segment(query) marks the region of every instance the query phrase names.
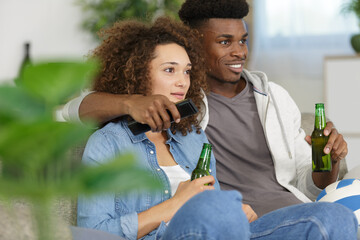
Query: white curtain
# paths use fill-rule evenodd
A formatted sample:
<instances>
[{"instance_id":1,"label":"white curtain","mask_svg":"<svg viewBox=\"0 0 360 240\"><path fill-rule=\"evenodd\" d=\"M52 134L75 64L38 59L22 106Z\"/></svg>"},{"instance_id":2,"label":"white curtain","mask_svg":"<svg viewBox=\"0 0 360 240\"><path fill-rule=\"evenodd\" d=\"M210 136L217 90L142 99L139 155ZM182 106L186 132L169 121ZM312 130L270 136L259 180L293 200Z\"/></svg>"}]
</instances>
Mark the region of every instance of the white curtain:
<instances>
[{"instance_id":1,"label":"white curtain","mask_svg":"<svg viewBox=\"0 0 360 240\"><path fill-rule=\"evenodd\" d=\"M352 15L344 16L341 12L341 8L345 0L253 0L253 8L254 20L252 29L254 38L250 46L251 54L248 67L251 70L260 70L266 72L271 80L280 83L287 83L284 85L289 85L289 81L322 81L323 57L333 55L355 55L350 44L350 36L359 31L356 18Z\"/></svg>"}]
</instances>

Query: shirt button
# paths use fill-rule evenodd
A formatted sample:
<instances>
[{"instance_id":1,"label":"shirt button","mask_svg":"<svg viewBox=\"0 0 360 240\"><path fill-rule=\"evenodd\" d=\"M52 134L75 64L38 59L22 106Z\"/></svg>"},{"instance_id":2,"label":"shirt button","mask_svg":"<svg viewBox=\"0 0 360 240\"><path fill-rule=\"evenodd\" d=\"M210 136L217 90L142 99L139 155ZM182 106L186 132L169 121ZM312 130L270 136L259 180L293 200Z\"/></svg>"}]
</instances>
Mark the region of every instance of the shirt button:
<instances>
[{"instance_id":1,"label":"shirt button","mask_svg":"<svg viewBox=\"0 0 360 240\"><path fill-rule=\"evenodd\" d=\"M154 151L152 150L151 149L150 154L154 154Z\"/></svg>"},{"instance_id":2,"label":"shirt button","mask_svg":"<svg viewBox=\"0 0 360 240\"><path fill-rule=\"evenodd\" d=\"M159 168L155 170L159 171L162 169Z\"/></svg>"},{"instance_id":3,"label":"shirt button","mask_svg":"<svg viewBox=\"0 0 360 240\"><path fill-rule=\"evenodd\" d=\"M170 192L167 190L164 191L166 195L167 194Z\"/></svg>"},{"instance_id":4,"label":"shirt button","mask_svg":"<svg viewBox=\"0 0 360 240\"><path fill-rule=\"evenodd\" d=\"M210 174L212 172L210 168L209 170Z\"/></svg>"}]
</instances>

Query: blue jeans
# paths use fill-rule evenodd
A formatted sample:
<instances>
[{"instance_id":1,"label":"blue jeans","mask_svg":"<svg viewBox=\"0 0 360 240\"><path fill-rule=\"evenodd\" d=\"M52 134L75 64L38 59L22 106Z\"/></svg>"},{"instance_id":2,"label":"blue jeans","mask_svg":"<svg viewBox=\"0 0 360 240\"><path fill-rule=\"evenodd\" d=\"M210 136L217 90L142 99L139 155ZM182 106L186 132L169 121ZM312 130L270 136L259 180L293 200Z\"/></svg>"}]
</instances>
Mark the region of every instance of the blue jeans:
<instances>
[{"instance_id":1,"label":"blue jeans","mask_svg":"<svg viewBox=\"0 0 360 240\"><path fill-rule=\"evenodd\" d=\"M339 204L333 203L309 203L296 205L280 209L267 214L255 221L249 224L245 215L242 210L242 197L240 193L236 191L222 191L215 190L211 191L206 191L192 198L176 213L160 240L165 240L169 239L176 240L193 239L191 240L204 239L208 240L223 239L232 239L283 240L300 240L304 239L315 240L323 240L327 239L342 240L356 240L358 225L355 215L347 208Z\"/></svg>"}]
</instances>

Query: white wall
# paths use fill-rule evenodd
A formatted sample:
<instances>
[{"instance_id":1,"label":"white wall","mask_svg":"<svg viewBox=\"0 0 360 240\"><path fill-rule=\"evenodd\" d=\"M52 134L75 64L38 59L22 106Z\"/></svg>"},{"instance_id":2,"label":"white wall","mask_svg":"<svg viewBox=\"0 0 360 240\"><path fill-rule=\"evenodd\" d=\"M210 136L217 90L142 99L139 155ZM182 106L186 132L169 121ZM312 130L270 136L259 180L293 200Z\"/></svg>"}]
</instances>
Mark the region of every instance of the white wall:
<instances>
[{"instance_id":1,"label":"white wall","mask_svg":"<svg viewBox=\"0 0 360 240\"><path fill-rule=\"evenodd\" d=\"M274 77L268 75L270 81L272 81L280 85L287 90L297 105L301 112L306 112L313 113L315 110L315 103L324 102L323 79L305 79L294 76L292 79L280 80L278 78ZM266 71L263 72L267 73Z\"/></svg>"},{"instance_id":2,"label":"white wall","mask_svg":"<svg viewBox=\"0 0 360 240\"><path fill-rule=\"evenodd\" d=\"M24 50L23 44L27 41L31 42L31 48L30 53L33 60L37 61L45 59L75 59L84 59L84 56L96 45L89 33L82 30L80 25L82 15L80 7L74 5L74 0L0 0L0 83L5 82L11 82L17 74L19 66L23 58Z\"/></svg>"},{"instance_id":3,"label":"white wall","mask_svg":"<svg viewBox=\"0 0 360 240\"><path fill-rule=\"evenodd\" d=\"M32 59L36 61L48 58L55 58L74 57L81 58L96 46L91 36L80 27L82 14L81 9L74 4L75 0L0 0L0 83L6 81L10 81L16 76L23 57L23 45L25 41L31 41L31 53ZM301 111L308 112L314 112L314 102L319 102L323 101L323 82L321 78L316 81L312 81L301 79L292 79L282 82L277 80L276 76L270 76L271 80L278 83L287 89L298 105ZM271 75L271 71L264 69L258 69L266 72Z\"/></svg>"},{"instance_id":4,"label":"white wall","mask_svg":"<svg viewBox=\"0 0 360 240\"><path fill-rule=\"evenodd\" d=\"M344 56L339 56L335 57L329 57L325 59L324 70L324 88L326 113L335 124L339 132L343 134L348 144L349 153L347 159L348 168L351 169L360 164L360 160L357 153L360 142L360 127L359 123L360 115L360 105L358 99L358 91L360 87L360 56L356 57Z\"/></svg>"}]
</instances>

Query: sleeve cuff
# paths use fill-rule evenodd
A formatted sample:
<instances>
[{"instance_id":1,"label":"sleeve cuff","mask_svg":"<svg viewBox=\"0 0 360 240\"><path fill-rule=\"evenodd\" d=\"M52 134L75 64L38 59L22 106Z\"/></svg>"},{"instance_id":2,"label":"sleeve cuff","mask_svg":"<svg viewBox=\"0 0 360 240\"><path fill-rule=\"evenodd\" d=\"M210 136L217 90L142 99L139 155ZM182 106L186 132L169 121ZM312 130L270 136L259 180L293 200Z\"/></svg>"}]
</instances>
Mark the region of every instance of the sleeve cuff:
<instances>
[{"instance_id":1,"label":"sleeve cuff","mask_svg":"<svg viewBox=\"0 0 360 240\"><path fill-rule=\"evenodd\" d=\"M202 92L204 96L202 100L204 105L204 108L203 108L198 116L198 121L200 122L200 126L204 132L208 124L209 120L209 114L208 103L207 98L205 92L201 89Z\"/></svg>"},{"instance_id":2,"label":"sleeve cuff","mask_svg":"<svg viewBox=\"0 0 360 240\"><path fill-rule=\"evenodd\" d=\"M138 215L136 212L132 212L134 213L131 213L121 217L120 226L124 235L128 239L132 239L136 240L137 239L138 225Z\"/></svg>"},{"instance_id":3,"label":"sleeve cuff","mask_svg":"<svg viewBox=\"0 0 360 240\"><path fill-rule=\"evenodd\" d=\"M80 96L76 98L73 99L64 105L63 109L61 110L62 114L62 116L65 120L65 121L82 123L79 116L79 108L81 103L85 97L91 93L95 92L93 91L86 90L82 91Z\"/></svg>"}]
</instances>

